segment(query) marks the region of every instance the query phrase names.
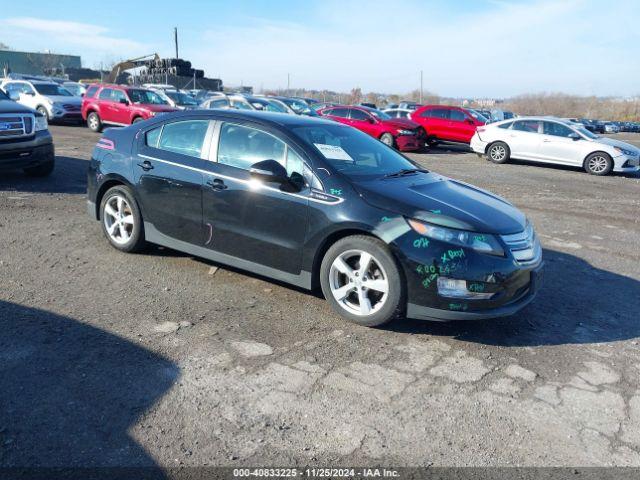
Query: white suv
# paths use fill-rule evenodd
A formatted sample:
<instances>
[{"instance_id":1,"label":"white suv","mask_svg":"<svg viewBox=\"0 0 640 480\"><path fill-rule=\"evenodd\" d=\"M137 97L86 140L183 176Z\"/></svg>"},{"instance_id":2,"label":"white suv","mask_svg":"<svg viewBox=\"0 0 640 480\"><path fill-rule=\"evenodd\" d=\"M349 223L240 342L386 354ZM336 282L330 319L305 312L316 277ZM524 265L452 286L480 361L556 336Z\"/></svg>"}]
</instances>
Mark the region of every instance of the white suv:
<instances>
[{"instance_id":1,"label":"white suv","mask_svg":"<svg viewBox=\"0 0 640 480\"><path fill-rule=\"evenodd\" d=\"M35 80L23 80L5 79L0 83L0 87L4 90L11 99L23 105L36 110L46 117L48 121L63 121L82 122L81 111L82 98L73 96L69 91L54 82Z\"/></svg>"}]
</instances>

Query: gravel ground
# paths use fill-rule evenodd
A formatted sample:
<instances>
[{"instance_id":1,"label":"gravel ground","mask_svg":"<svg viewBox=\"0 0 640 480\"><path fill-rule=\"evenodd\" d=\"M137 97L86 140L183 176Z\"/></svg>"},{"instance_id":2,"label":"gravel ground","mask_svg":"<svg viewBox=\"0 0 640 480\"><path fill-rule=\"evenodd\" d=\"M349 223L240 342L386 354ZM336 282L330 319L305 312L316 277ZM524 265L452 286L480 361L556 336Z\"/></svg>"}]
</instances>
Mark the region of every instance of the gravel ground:
<instances>
[{"instance_id":1,"label":"gravel ground","mask_svg":"<svg viewBox=\"0 0 640 480\"><path fill-rule=\"evenodd\" d=\"M368 329L344 322L317 296L166 249L155 248L142 255L125 255L111 248L85 212L85 172L91 149L98 137L82 127L53 126L58 166L49 179L29 179L18 174L0 175L0 466L85 466L298 465L573 466L640 465L640 329L639 176L594 177L573 169L524 164L493 165L462 148L441 148L413 157L432 170L489 189L509 199L533 219L545 249L546 283L535 302L513 318L444 324L406 320L384 329ZM617 134L618 138L640 145L640 134Z\"/></svg>"}]
</instances>

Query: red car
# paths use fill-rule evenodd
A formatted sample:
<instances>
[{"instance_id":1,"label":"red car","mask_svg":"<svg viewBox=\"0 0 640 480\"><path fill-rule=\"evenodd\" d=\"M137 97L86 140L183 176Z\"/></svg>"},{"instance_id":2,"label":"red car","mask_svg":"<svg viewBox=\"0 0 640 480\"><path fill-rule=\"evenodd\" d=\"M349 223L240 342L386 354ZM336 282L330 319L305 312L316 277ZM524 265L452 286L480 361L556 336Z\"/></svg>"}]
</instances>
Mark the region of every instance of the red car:
<instances>
[{"instance_id":1,"label":"red car","mask_svg":"<svg viewBox=\"0 0 640 480\"><path fill-rule=\"evenodd\" d=\"M428 145L435 145L439 140L469 144L478 127L486 124L489 121L477 111L453 106L439 105L427 105L419 108L410 115L411 119L422 126L426 134Z\"/></svg>"},{"instance_id":2,"label":"red car","mask_svg":"<svg viewBox=\"0 0 640 480\"><path fill-rule=\"evenodd\" d=\"M420 125L408 119L394 118L379 110L362 106L333 106L317 111L320 115L325 116L341 123L352 126L380 140L384 143L403 151L416 151L424 147L425 141L424 133Z\"/></svg>"},{"instance_id":3,"label":"red car","mask_svg":"<svg viewBox=\"0 0 640 480\"><path fill-rule=\"evenodd\" d=\"M105 84L96 84L90 86L83 97L81 113L89 128L95 132L100 132L105 124L123 126L150 118L161 112L170 112L178 110L170 106L168 102L155 92L143 88Z\"/></svg>"}]
</instances>

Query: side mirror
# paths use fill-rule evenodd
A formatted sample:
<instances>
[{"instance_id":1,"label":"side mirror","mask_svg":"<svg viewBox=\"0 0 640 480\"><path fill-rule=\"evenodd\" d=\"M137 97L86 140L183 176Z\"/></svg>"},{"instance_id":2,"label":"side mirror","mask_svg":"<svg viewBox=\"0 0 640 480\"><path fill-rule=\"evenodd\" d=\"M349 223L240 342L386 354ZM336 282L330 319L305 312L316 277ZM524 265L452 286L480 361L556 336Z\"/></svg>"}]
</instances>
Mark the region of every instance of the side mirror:
<instances>
[{"instance_id":1,"label":"side mirror","mask_svg":"<svg viewBox=\"0 0 640 480\"><path fill-rule=\"evenodd\" d=\"M119 101L120 104L129 105L129 101L125 98L120 98Z\"/></svg>"},{"instance_id":2,"label":"side mirror","mask_svg":"<svg viewBox=\"0 0 640 480\"><path fill-rule=\"evenodd\" d=\"M272 159L267 159L253 164L250 168L250 175L254 178L274 183L285 183L288 179L288 175L284 166Z\"/></svg>"},{"instance_id":3,"label":"side mirror","mask_svg":"<svg viewBox=\"0 0 640 480\"><path fill-rule=\"evenodd\" d=\"M18 101L20 98L20 93L16 91L10 91L8 95L10 99L14 101Z\"/></svg>"},{"instance_id":4,"label":"side mirror","mask_svg":"<svg viewBox=\"0 0 640 480\"><path fill-rule=\"evenodd\" d=\"M579 140L581 139L580 135L574 132L574 133L569 134L568 138L570 138L575 141Z\"/></svg>"}]
</instances>

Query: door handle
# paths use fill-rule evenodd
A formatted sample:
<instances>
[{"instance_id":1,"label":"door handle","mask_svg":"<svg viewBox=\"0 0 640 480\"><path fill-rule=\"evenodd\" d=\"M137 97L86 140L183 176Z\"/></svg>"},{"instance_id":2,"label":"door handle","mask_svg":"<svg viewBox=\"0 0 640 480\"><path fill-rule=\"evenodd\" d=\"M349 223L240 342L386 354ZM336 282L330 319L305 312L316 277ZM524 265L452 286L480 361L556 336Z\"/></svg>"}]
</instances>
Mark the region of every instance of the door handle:
<instances>
[{"instance_id":1,"label":"door handle","mask_svg":"<svg viewBox=\"0 0 640 480\"><path fill-rule=\"evenodd\" d=\"M212 180L211 179L206 182L212 189L217 190L223 190L228 188L222 179L217 178Z\"/></svg>"},{"instance_id":2,"label":"door handle","mask_svg":"<svg viewBox=\"0 0 640 480\"><path fill-rule=\"evenodd\" d=\"M144 162L136 164L139 166L145 171L148 171L154 168L150 161L146 160Z\"/></svg>"},{"instance_id":3,"label":"door handle","mask_svg":"<svg viewBox=\"0 0 640 480\"><path fill-rule=\"evenodd\" d=\"M549 143L552 141L548 139L543 139L543 142L545 143Z\"/></svg>"}]
</instances>

